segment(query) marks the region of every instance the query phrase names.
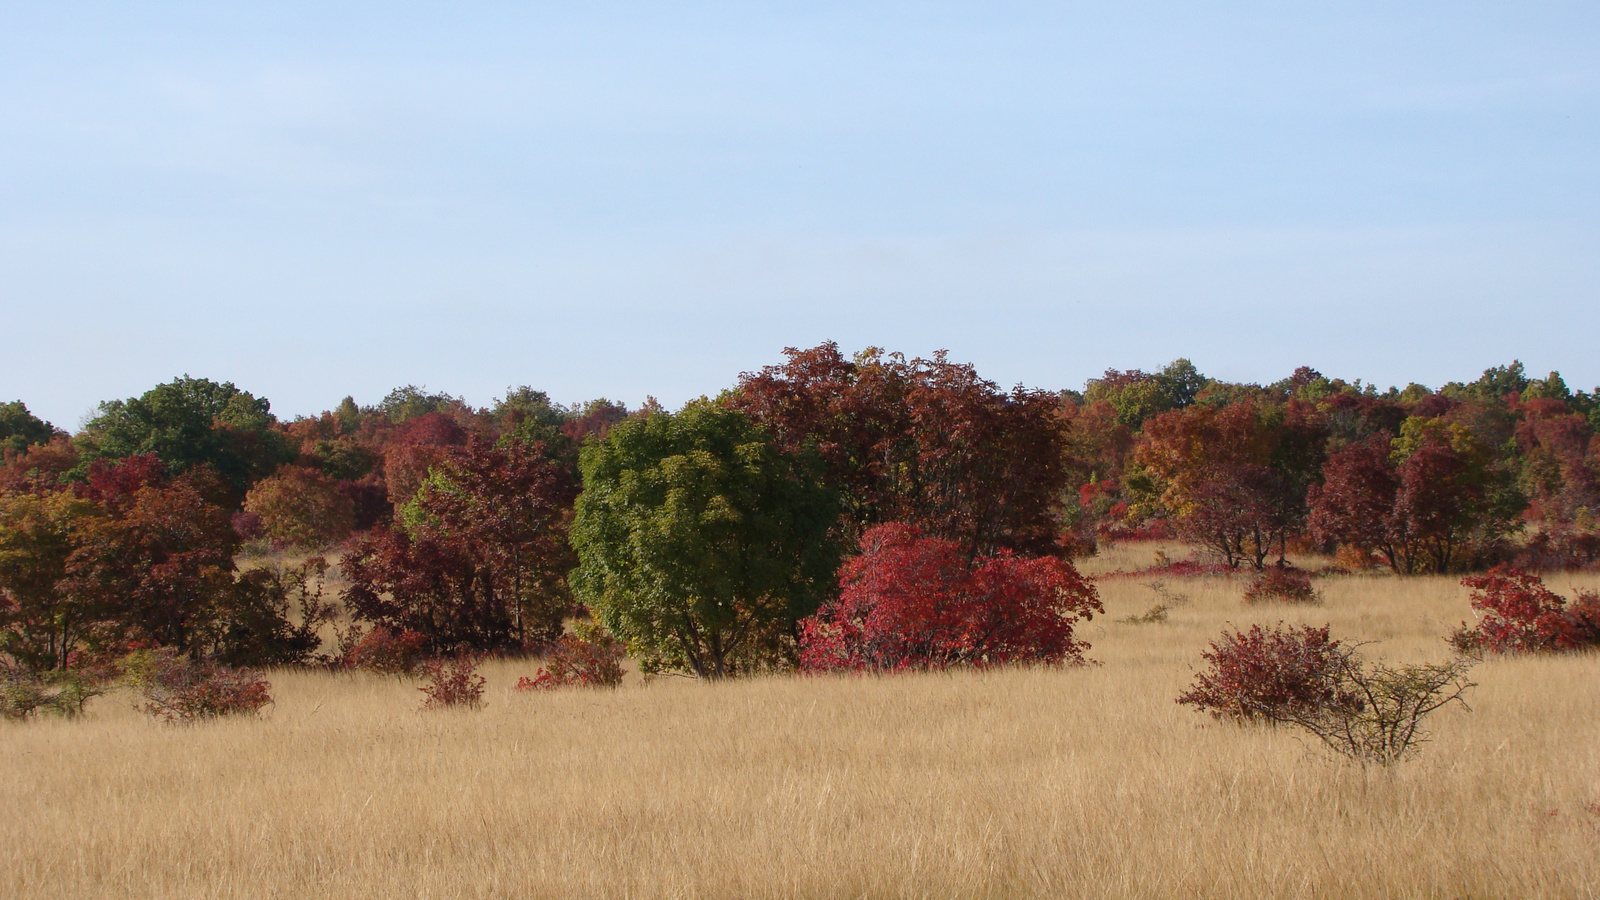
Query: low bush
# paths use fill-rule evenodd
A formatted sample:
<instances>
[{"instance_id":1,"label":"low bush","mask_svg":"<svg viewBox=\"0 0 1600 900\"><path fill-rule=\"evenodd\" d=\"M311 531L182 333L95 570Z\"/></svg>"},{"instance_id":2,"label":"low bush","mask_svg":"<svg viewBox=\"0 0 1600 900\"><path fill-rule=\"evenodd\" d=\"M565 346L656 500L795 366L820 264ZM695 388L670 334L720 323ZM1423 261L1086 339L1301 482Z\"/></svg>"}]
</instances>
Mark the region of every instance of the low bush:
<instances>
[{"instance_id":1,"label":"low bush","mask_svg":"<svg viewBox=\"0 0 1600 900\"><path fill-rule=\"evenodd\" d=\"M1191 690L1176 699L1223 720L1291 725L1310 732L1330 749L1361 763L1387 765L1410 756L1429 738L1421 726L1426 716L1451 703L1465 704L1463 696L1474 684L1465 677L1472 663L1461 658L1445 664L1393 666L1366 663L1354 647L1330 638L1327 627L1279 627L1269 630L1253 625L1250 632L1225 633L1203 656L1213 667L1200 674Z\"/></svg>"},{"instance_id":2,"label":"low bush","mask_svg":"<svg viewBox=\"0 0 1600 900\"><path fill-rule=\"evenodd\" d=\"M339 661L342 667L362 670L378 674L399 675L416 673L424 665L427 640L421 633L410 630L399 630L380 625L362 636L349 635L345 640L346 646Z\"/></svg>"},{"instance_id":3,"label":"low bush","mask_svg":"<svg viewBox=\"0 0 1600 900\"><path fill-rule=\"evenodd\" d=\"M1292 710L1310 709L1336 702L1334 672L1344 645L1329 636L1329 627L1294 626L1269 629L1253 624L1248 632L1227 631L1201 655L1212 667L1198 675L1192 688L1178 698L1178 702L1210 712L1218 718L1239 721L1279 721Z\"/></svg>"},{"instance_id":4,"label":"low bush","mask_svg":"<svg viewBox=\"0 0 1600 900\"><path fill-rule=\"evenodd\" d=\"M1570 637L1576 647L1585 648L1600 647L1600 593L1590 590L1578 590L1575 598L1563 612Z\"/></svg>"},{"instance_id":5,"label":"low bush","mask_svg":"<svg viewBox=\"0 0 1600 900\"><path fill-rule=\"evenodd\" d=\"M0 659L0 719L23 720L42 712L71 718L80 714L88 700L104 692L104 680L95 673L70 669L37 671L8 659Z\"/></svg>"},{"instance_id":6,"label":"low bush","mask_svg":"<svg viewBox=\"0 0 1600 900\"><path fill-rule=\"evenodd\" d=\"M514 688L523 691L550 690L566 687L616 687L621 684L624 674L622 663L624 652L622 643L609 635L599 634L588 640L572 635L564 636L553 649L545 666L539 669L533 678L521 677Z\"/></svg>"},{"instance_id":7,"label":"low bush","mask_svg":"<svg viewBox=\"0 0 1600 900\"><path fill-rule=\"evenodd\" d=\"M170 648L136 651L125 658L123 666L126 683L138 690L143 698L140 709L149 715L171 722L191 721L228 715L255 714L271 703L270 684L259 672L245 668L235 669L219 666L208 661L194 661Z\"/></svg>"},{"instance_id":8,"label":"low bush","mask_svg":"<svg viewBox=\"0 0 1600 900\"><path fill-rule=\"evenodd\" d=\"M1462 584L1472 589L1471 606L1480 613L1477 625L1469 628L1465 623L1450 636L1450 643L1463 653L1549 652L1600 647L1600 596L1591 591L1579 591L1572 604L1547 588L1538 575L1502 565L1483 575L1464 577Z\"/></svg>"},{"instance_id":9,"label":"low bush","mask_svg":"<svg viewBox=\"0 0 1600 900\"><path fill-rule=\"evenodd\" d=\"M1248 603L1280 602L1309 604L1318 602L1319 598L1312 585L1310 574L1304 570L1291 565L1281 564L1266 567L1254 575L1244 592L1244 598Z\"/></svg>"},{"instance_id":10,"label":"low bush","mask_svg":"<svg viewBox=\"0 0 1600 900\"><path fill-rule=\"evenodd\" d=\"M450 707L479 708L482 704L486 679L476 673L479 660L476 656L464 653L453 658L435 658L422 663L426 681L419 689L426 696L422 708L431 709Z\"/></svg>"}]
</instances>

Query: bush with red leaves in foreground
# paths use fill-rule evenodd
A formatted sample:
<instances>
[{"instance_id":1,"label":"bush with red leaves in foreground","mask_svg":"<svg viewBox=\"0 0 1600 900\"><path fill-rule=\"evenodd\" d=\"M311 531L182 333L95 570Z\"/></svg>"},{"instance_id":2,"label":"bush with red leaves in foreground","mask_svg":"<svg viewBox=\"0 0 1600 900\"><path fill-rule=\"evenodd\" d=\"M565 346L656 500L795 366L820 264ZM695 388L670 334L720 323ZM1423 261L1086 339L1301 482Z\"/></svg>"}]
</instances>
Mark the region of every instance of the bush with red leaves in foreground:
<instances>
[{"instance_id":1,"label":"bush with red leaves in foreground","mask_svg":"<svg viewBox=\"0 0 1600 900\"><path fill-rule=\"evenodd\" d=\"M1476 627L1468 628L1464 625L1449 640L1461 651L1470 653L1543 652L1600 647L1600 596L1591 591L1579 591L1576 600L1569 605L1565 599L1546 588L1538 575L1501 565L1483 575L1464 578L1461 583L1473 589L1471 605L1482 614Z\"/></svg>"},{"instance_id":2,"label":"bush with red leaves in foreground","mask_svg":"<svg viewBox=\"0 0 1600 900\"><path fill-rule=\"evenodd\" d=\"M1069 563L1055 558L1021 558L1006 552L970 560L956 541L924 536L913 526L889 522L866 531L861 542L861 553L841 569L841 597L800 623L800 665L807 672L935 670L961 666L980 667L1009 664L1082 662L1088 644L1074 639L1074 625L1103 610L1094 588Z\"/></svg>"},{"instance_id":3,"label":"bush with red leaves in foreground","mask_svg":"<svg viewBox=\"0 0 1600 900\"><path fill-rule=\"evenodd\" d=\"M1473 661L1459 658L1446 663L1391 666L1364 661L1355 647L1330 638L1328 627L1282 626L1273 629L1254 624L1248 632L1226 632L1202 655L1211 665L1177 701L1226 721L1295 726L1310 732L1330 749L1363 764L1389 765L1410 756L1429 739L1422 721L1434 712L1456 702L1465 706L1464 695L1475 684L1466 678Z\"/></svg>"},{"instance_id":4,"label":"bush with red leaves in foreground","mask_svg":"<svg viewBox=\"0 0 1600 900\"><path fill-rule=\"evenodd\" d=\"M1247 631L1226 632L1202 655L1212 668L1197 675L1194 685L1177 701L1211 713L1218 718L1239 721L1278 721L1293 713L1347 701L1338 696L1336 676L1342 655L1349 651L1339 640L1330 638L1329 627L1295 626L1266 629L1257 623Z\"/></svg>"}]
</instances>

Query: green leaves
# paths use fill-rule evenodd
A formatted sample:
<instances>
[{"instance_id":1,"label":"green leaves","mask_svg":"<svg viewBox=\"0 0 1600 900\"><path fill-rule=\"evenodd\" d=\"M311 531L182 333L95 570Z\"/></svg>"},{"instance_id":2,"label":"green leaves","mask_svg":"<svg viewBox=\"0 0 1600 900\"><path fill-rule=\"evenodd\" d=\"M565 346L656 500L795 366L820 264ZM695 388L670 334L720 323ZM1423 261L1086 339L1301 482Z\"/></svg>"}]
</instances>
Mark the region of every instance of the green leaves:
<instances>
[{"instance_id":1,"label":"green leaves","mask_svg":"<svg viewBox=\"0 0 1600 900\"><path fill-rule=\"evenodd\" d=\"M839 512L832 494L818 484L809 461L780 453L746 415L701 399L675 415L663 412L617 424L605 441L588 445L582 456L585 489L578 501L572 541L580 560L573 587L614 633L626 639L648 669L688 671L703 677L720 677L792 662L794 622L814 611L831 584L839 554L828 533Z\"/></svg>"},{"instance_id":2,"label":"green leaves","mask_svg":"<svg viewBox=\"0 0 1600 900\"><path fill-rule=\"evenodd\" d=\"M155 452L175 475L201 465L211 466L229 485L238 499L253 482L293 456L283 436L274 430L269 401L240 390L230 382L219 383L185 376L158 386L136 398L105 402L78 440L86 461L93 458L115 459Z\"/></svg>"}]
</instances>

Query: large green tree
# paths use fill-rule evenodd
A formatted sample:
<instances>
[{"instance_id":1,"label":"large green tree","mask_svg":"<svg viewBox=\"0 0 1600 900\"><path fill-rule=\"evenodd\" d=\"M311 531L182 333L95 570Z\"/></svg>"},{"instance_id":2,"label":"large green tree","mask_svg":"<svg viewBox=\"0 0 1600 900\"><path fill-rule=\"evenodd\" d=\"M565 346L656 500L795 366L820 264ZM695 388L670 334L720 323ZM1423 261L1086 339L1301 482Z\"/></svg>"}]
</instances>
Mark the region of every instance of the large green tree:
<instances>
[{"instance_id":1,"label":"large green tree","mask_svg":"<svg viewBox=\"0 0 1600 900\"><path fill-rule=\"evenodd\" d=\"M154 452L175 475L201 465L209 466L223 478L239 500L252 483L292 456L285 438L272 428L274 421L267 399L257 398L229 383L185 376L158 386L136 398L104 402L78 439L86 463L93 458L120 458Z\"/></svg>"},{"instance_id":2,"label":"large green tree","mask_svg":"<svg viewBox=\"0 0 1600 900\"><path fill-rule=\"evenodd\" d=\"M59 432L53 426L33 415L21 400L0 404L0 450L9 450L15 453L21 453L30 445L46 443Z\"/></svg>"},{"instance_id":3,"label":"large green tree","mask_svg":"<svg viewBox=\"0 0 1600 900\"><path fill-rule=\"evenodd\" d=\"M829 534L840 513L834 495L821 486L809 458L780 453L766 431L741 412L701 399L676 414L659 412L616 425L604 440L588 444L582 454L584 489L578 500L571 540L580 560L572 586L610 630L627 641L648 671L684 671L714 679L794 661L795 622L814 612L831 590L840 552Z\"/></svg>"}]
</instances>

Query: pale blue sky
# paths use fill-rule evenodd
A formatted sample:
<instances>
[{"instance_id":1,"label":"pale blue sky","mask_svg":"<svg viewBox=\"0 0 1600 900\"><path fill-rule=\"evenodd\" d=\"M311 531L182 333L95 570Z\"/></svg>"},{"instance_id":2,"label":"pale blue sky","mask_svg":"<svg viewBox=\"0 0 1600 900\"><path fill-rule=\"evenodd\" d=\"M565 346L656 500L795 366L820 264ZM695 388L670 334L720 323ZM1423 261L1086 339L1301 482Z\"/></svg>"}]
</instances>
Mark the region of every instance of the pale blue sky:
<instances>
[{"instance_id":1,"label":"pale blue sky","mask_svg":"<svg viewBox=\"0 0 1600 900\"><path fill-rule=\"evenodd\" d=\"M1351 3L521 3L27 4L0 0L0 393L71 429L99 400L128 396L182 373L236 381L291 417L414 382L486 405L509 385L528 383L565 402L603 395L636 404L650 393L673 405L822 339L924 354L942 348L1003 384L1074 388L1109 366L1155 368L1182 354L1215 377L1270 382L1301 364L1383 385L1464 379L1515 357L1587 389L1600 381L1600 4Z\"/></svg>"}]
</instances>

